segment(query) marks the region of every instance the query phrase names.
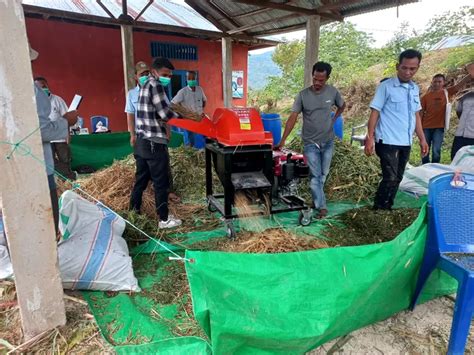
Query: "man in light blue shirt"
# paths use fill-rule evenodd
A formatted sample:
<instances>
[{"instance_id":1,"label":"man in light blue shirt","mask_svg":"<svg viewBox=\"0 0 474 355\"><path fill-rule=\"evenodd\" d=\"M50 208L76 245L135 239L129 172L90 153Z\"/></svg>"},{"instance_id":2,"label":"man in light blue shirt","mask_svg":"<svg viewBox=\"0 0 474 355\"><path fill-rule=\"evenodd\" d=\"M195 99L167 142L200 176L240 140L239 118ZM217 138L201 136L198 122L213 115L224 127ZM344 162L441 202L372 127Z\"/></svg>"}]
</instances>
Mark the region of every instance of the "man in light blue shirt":
<instances>
[{"instance_id":1,"label":"man in light blue shirt","mask_svg":"<svg viewBox=\"0 0 474 355\"><path fill-rule=\"evenodd\" d=\"M380 159L382 172L382 180L379 185L374 202L374 209L391 209L409 157L414 133L415 131L419 139L423 157L428 153L429 149L424 136L419 112L421 108L418 86L411 80L419 68L422 56L417 50L409 49L400 54L397 66L397 76L381 82L370 105L371 112L368 124L368 130L365 145L365 154L370 155L375 152Z\"/></svg>"},{"instance_id":2,"label":"man in light blue shirt","mask_svg":"<svg viewBox=\"0 0 474 355\"><path fill-rule=\"evenodd\" d=\"M138 104L138 100L140 88L148 79L150 72L149 66L145 62L141 61L136 63L135 68L135 78L137 82L136 86L128 92L127 97L125 111L127 118L128 130L130 134L130 145L133 147L135 144L136 139L135 126L136 126L135 121Z\"/></svg>"}]
</instances>

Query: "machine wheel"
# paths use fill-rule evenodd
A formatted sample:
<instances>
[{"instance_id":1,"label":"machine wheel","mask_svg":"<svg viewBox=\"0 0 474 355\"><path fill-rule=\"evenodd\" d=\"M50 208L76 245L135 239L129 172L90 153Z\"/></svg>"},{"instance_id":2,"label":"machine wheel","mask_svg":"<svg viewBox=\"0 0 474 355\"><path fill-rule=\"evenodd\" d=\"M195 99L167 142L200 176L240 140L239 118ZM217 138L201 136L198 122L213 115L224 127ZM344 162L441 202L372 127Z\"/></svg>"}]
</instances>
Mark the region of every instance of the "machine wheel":
<instances>
[{"instance_id":1,"label":"machine wheel","mask_svg":"<svg viewBox=\"0 0 474 355\"><path fill-rule=\"evenodd\" d=\"M307 209L309 210L300 211L299 217L298 221L300 225L305 226L306 226L310 225L312 221L311 210L312 209Z\"/></svg>"},{"instance_id":2,"label":"machine wheel","mask_svg":"<svg viewBox=\"0 0 474 355\"><path fill-rule=\"evenodd\" d=\"M232 222L227 222L226 228L227 236L230 239L236 239L236 234L234 226Z\"/></svg>"},{"instance_id":3,"label":"machine wheel","mask_svg":"<svg viewBox=\"0 0 474 355\"><path fill-rule=\"evenodd\" d=\"M209 200L207 204L208 210L209 212L213 213L217 211L217 209Z\"/></svg>"}]
</instances>

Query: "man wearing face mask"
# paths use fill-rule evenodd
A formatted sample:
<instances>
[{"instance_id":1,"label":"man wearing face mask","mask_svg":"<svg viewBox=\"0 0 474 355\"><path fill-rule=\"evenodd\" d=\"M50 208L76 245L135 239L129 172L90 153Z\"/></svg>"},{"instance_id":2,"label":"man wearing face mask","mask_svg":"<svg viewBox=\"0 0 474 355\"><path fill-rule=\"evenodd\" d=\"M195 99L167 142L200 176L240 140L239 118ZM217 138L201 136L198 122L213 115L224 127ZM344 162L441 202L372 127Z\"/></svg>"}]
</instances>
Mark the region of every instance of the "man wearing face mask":
<instances>
[{"instance_id":1,"label":"man wearing face mask","mask_svg":"<svg viewBox=\"0 0 474 355\"><path fill-rule=\"evenodd\" d=\"M74 125L77 120L77 111L69 112L64 115L65 120L54 121L50 119L51 107L51 103L45 92L36 84L34 84L35 97L43 148L44 154L44 162L46 167L54 220L56 232L58 232L59 210L56 185L54 177L54 162L51 147L51 141L66 138L68 133L68 127ZM33 61L40 55L30 47L30 60Z\"/></svg>"},{"instance_id":2,"label":"man wearing face mask","mask_svg":"<svg viewBox=\"0 0 474 355\"><path fill-rule=\"evenodd\" d=\"M127 100L125 110L126 115L127 113L127 120L128 130L130 133L130 144L132 147L135 145L136 139L135 126L136 128L136 114L138 105L138 101L140 89L146 82L148 80L150 72L149 66L143 61L138 61L135 66L135 77L137 84L133 89L129 90L127 96Z\"/></svg>"},{"instance_id":3,"label":"man wearing face mask","mask_svg":"<svg viewBox=\"0 0 474 355\"><path fill-rule=\"evenodd\" d=\"M51 146L53 154L55 169L62 175L71 180L76 180L76 174L71 169L71 151L68 142L69 135L66 139L57 140L51 141ZM68 113L68 108L64 100L59 96L51 93L47 80L43 77L34 77L35 84L41 88L49 98L51 103L51 112L49 117L51 121L65 121L65 114L72 115L77 121L77 112Z\"/></svg>"},{"instance_id":4,"label":"man wearing face mask","mask_svg":"<svg viewBox=\"0 0 474 355\"><path fill-rule=\"evenodd\" d=\"M171 228L178 227L182 222L170 214L168 209L169 171L169 157L167 149L168 140L167 123L168 119L179 117L170 107L170 103L167 97L165 88L171 81L173 65L167 58L158 57L152 63L151 74L139 91L138 104L136 114L136 140L134 146L134 155L136 162L135 184L131 195L130 208L140 212L142 201L142 195L151 179L154 185L156 210L160 219L158 228Z\"/></svg>"},{"instance_id":5,"label":"man wearing face mask","mask_svg":"<svg viewBox=\"0 0 474 355\"><path fill-rule=\"evenodd\" d=\"M179 90L171 102L176 104L180 104L196 113L201 114L203 113L203 108L205 107L207 99L202 88L197 85L197 75L195 71L187 71L187 86ZM194 133L188 131L189 142L190 140L190 145L194 146Z\"/></svg>"}]
</instances>

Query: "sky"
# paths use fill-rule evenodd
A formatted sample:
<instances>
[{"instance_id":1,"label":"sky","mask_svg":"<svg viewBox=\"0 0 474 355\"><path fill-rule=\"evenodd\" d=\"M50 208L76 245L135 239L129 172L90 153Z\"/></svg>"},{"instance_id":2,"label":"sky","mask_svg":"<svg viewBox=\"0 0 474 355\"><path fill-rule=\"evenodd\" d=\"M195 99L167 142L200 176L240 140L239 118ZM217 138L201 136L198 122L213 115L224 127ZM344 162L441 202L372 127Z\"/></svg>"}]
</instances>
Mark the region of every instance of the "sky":
<instances>
[{"instance_id":1,"label":"sky","mask_svg":"<svg viewBox=\"0 0 474 355\"><path fill-rule=\"evenodd\" d=\"M455 11L464 6L474 6L474 0L423 0L416 3L400 6L398 12L398 18L396 7L375 12L349 17L344 20L354 23L357 29L371 33L375 40L374 46L380 47L387 43L394 33L403 22L408 22L410 28L417 30L422 30L429 20L433 17L447 11ZM279 36L278 39L300 39L304 38L305 30L287 33ZM253 51L250 53L255 54L271 50L271 48L261 50ZM186 5L183 0L172 0L175 2Z\"/></svg>"}]
</instances>

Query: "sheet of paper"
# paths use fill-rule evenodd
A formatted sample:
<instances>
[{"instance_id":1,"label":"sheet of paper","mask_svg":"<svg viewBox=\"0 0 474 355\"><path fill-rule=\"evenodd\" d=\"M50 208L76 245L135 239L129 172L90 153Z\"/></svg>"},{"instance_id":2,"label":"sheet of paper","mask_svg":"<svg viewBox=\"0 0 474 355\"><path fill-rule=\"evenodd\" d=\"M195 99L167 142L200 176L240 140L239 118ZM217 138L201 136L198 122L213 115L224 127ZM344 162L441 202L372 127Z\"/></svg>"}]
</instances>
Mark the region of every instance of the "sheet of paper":
<instances>
[{"instance_id":1,"label":"sheet of paper","mask_svg":"<svg viewBox=\"0 0 474 355\"><path fill-rule=\"evenodd\" d=\"M82 98L82 96L76 94L73 99L68 109L68 113L69 112L77 110L81 102Z\"/></svg>"}]
</instances>

